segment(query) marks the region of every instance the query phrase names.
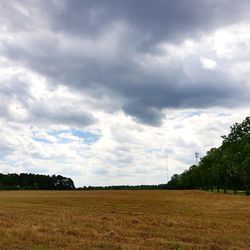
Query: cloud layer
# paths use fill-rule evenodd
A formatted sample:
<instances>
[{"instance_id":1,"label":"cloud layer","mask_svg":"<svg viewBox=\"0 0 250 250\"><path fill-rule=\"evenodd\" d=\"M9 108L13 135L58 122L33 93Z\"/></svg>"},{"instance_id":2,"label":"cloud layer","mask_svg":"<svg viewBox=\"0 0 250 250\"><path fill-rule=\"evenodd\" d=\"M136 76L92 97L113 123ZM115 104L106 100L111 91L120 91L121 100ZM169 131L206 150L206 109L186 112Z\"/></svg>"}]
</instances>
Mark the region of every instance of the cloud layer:
<instances>
[{"instance_id":1,"label":"cloud layer","mask_svg":"<svg viewBox=\"0 0 250 250\"><path fill-rule=\"evenodd\" d=\"M84 181L93 184L94 176L116 176L117 182L112 178L112 183L127 182L135 183L136 173L146 173L158 168L160 174L152 178L152 182L158 182L164 168L164 148L166 143L165 134L171 135L169 140L180 149L173 150L172 165L176 170L185 168L191 161L188 155L197 149L204 151L213 145L214 141L207 145L207 136L218 136L228 130L228 125L243 118L249 110L249 99L250 89L249 76L250 36L248 31L250 27L250 2L245 0L205 1L191 0L174 2L159 0L155 1L147 0L142 3L137 1L98 0L84 1L51 1L31 0L17 1L0 1L1 16L0 21L0 108L1 130L5 140L0 145L2 165L9 169L25 170L28 166L38 171L41 165L54 166L51 171L46 167L41 168L46 172L61 171L66 174L72 167L77 175L82 176L82 171L88 176ZM84 133L96 131L101 134L92 145L72 133L76 129ZM198 136L203 143L185 137L187 132L194 136L200 128L188 126L193 116L197 117L197 124L202 127L205 122L203 136ZM64 131L65 140L58 141L57 137L49 131ZM210 132L206 119L219 123ZM49 147L51 152L58 151L56 157L42 151ZM44 136L34 141L34 135L38 131ZM179 133L179 127L184 127L179 137L171 134ZM171 115L176 113L175 119L171 122ZM16 132L15 127L21 130L20 135ZM46 158L46 163L38 162ZM21 143L25 137L25 146ZM7 140L7 133L12 136ZM19 151L21 146L26 151ZM81 152L83 147L87 154Z\"/></svg>"}]
</instances>

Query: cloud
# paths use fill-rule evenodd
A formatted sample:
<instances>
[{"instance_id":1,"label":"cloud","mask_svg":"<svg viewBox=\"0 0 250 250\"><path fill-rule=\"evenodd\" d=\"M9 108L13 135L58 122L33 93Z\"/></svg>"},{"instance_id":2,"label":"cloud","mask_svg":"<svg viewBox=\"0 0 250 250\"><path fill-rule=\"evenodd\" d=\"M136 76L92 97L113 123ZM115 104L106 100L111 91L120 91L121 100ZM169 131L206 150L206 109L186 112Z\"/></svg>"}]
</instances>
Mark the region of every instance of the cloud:
<instances>
[{"instance_id":1,"label":"cloud","mask_svg":"<svg viewBox=\"0 0 250 250\"><path fill-rule=\"evenodd\" d=\"M217 64L216 61L213 60L209 58L203 57L201 57L201 64L203 69L214 70L217 68Z\"/></svg>"},{"instance_id":2,"label":"cloud","mask_svg":"<svg viewBox=\"0 0 250 250\"><path fill-rule=\"evenodd\" d=\"M250 17L249 13L250 3L246 0L207 1L189 0L176 2L160 0L154 1L146 0L142 2L129 0L125 1L110 0L104 1L93 0L57 1L42 0L0 1L0 133L2 140L0 144L0 167L5 170L22 171L29 170L46 173L70 173L69 169L73 169L72 175L78 184L131 184L164 182L166 173L165 148L168 147L170 172L181 171L193 163L193 151L198 151L202 154L211 147L219 145L221 134L227 134L230 125L236 121L240 122L249 112L249 101L250 87L249 76L250 36L248 31Z\"/></svg>"},{"instance_id":3,"label":"cloud","mask_svg":"<svg viewBox=\"0 0 250 250\"><path fill-rule=\"evenodd\" d=\"M73 108L69 106L65 105L55 104L51 105L43 102L42 103L38 102L36 102L31 105L30 110L30 111L32 115L31 119L36 122L40 122L40 123L44 121L49 123L64 124L80 126L87 126L92 124L96 122L97 120L91 114L80 109Z\"/></svg>"},{"instance_id":4,"label":"cloud","mask_svg":"<svg viewBox=\"0 0 250 250\"><path fill-rule=\"evenodd\" d=\"M209 56L201 56L204 52L216 55L216 51L210 48L209 40L213 39L213 32L249 18L247 10L250 6L248 1L242 1L238 4L233 1L212 1L208 2L191 0L174 3L159 0L154 4L150 1L145 1L142 9L140 4L133 1L107 1L103 3L99 1L43 1L18 3L11 1L7 3L2 3L3 14L2 21L8 29L1 45L3 55L48 78L51 84L61 84L76 89L86 96L101 100L107 95L111 100L115 95L118 99L108 105L107 110L116 107L116 111L122 110L140 122L159 127L164 117L162 110L166 108L177 107L208 107L220 105L228 106L236 95L241 96L240 100L245 100L244 94L238 86L244 85L244 81L235 81L222 63L217 73L204 73L198 66L201 57L202 67L208 69L216 69L217 60L212 62ZM196 50L187 51L187 39L193 40L196 45ZM89 115L85 120L89 124L91 119ZM20 28L20 19L24 20ZM65 116L62 121L69 120ZM10 15L16 17L10 20Z\"/></svg>"}]
</instances>

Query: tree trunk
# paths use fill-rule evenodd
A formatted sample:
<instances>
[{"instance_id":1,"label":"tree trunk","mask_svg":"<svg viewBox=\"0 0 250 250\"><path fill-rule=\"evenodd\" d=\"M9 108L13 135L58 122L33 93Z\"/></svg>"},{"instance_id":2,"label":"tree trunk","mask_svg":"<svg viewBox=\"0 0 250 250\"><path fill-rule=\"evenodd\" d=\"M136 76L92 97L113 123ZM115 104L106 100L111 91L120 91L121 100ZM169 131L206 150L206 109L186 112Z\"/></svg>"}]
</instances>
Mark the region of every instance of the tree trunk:
<instances>
[{"instance_id":1,"label":"tree trunk","mask_svg":"<svg viewBox=\"0 0 250 250\"><path fill-rule=\"evenodd\" d=\"M250 188L248 184L246 186L246 195L250 195Z\"/></svg>"}]
</instances>

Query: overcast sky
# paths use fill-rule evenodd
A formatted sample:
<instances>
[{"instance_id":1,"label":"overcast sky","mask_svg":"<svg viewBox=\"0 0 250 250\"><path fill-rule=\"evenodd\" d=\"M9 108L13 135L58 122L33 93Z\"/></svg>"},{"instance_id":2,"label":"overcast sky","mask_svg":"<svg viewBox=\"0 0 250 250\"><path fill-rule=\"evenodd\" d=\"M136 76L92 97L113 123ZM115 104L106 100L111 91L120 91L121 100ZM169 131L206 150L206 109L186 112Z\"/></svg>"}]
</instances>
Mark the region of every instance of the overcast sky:
<instances>
[{"instance_id":1,"label":"overcast sky","mask_svg":"<svg viewBox=\"0 0 250 250\"><path fill-rule=\"evenodd\" d=\"M0 173L25 172L48 174L59 174L70 177L75 181L76 186L92 185L141 184L155 184L164 183L175 173L179 173L195 163L194 151L198 151L202 157L211 147L219 146L221 142L220 136L228 133L232 124L241 121L250 113L250 0L142 0L0 0ZM167 171L166 148L168 152L169 174Z\"/></svg>"}]
</instances>

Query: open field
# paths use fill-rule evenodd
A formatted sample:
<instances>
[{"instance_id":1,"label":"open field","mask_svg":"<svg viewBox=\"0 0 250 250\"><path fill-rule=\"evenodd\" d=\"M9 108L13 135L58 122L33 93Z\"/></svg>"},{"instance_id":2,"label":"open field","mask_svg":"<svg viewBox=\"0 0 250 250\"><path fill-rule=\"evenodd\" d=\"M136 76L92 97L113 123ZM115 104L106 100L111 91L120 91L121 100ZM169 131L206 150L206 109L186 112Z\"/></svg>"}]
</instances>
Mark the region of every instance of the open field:
<instances>
[{"instance_id":1,"label":"open field","mask_svg":"<svg viewBox=\"0 0 250 250\"><path fill-rule=\"evenodd\" d=\"M8 191L0 191L0 249L32 249L36 250L49 249L215 249L250 249L250 197L229 195L198 191Z\"/></svg>"}]
</instances>

